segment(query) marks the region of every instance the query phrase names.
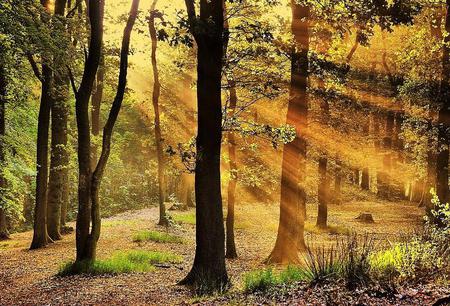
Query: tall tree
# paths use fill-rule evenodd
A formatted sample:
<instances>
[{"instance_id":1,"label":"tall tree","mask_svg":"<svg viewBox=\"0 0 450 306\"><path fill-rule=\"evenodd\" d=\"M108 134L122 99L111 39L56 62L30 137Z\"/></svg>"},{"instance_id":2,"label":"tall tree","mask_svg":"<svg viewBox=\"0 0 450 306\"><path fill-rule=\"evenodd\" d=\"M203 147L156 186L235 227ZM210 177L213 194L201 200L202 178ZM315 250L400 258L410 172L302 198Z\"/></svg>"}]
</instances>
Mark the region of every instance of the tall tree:
<instances>
[{"instance_id":1,"label":"tall tree","mask_svg":"<svg viewBox=\"0 0 450 306\"><path fill-rule=\"evenodd\" d=\"M100 61L103 36L104 0L97 1L89 1L90 40L88 54L81 83L77 91L75 89L76 105L76 117L78 133L78 159L79 171L78 194L78 212L76 226L77 261L87 260L91 260L95 259L96 245L100 231L100 217L92 206L91 191L92 170L91 167L91 140L89 118L89 102L96 74ZM72 86L75 88L73 76L71 76ZM92 231L90 228L92 219Z\"/></svg>"},{"instance_id":2,"label":"tall tree","mask_svg":"<svg viewBox=\"0 0 450 306\"><path fill-rule=\"evenodd\" d=\"M53 74L50 64L50 56L47 54L42 54L42 72L40 77L42 85L41 88L41 97L38 121L37 150L37 156L36 161L37 165L36 188L36 196L34 214L33 237L30 249L37 249L45 246L52 241L47 232L47 211L48 163L48 146L49 138L50 116L52 102ZM49 24L50 8L51 4L49 0L41 0L41 4L46 12L42 14L42 18L45 24Z\"/></svg>"},{"instance_id":3,"label":"tall tree","mask_svg":"<svg viewBox=\"0 0 450 306\"><path fill-rule=\"evenodd\" d=\"M121 49L119 78L116 94L110 110L108 118L103 130L102 148L99 160L93 173L91 169L91 148L89 122L89 99L100 61L103 38L104 1L100 0L97 2L89 1L89 15L91 30L90 46L83 77L80 87L76 92L77 122L79 138L78 140L79 150L78 149L80 175L79 182L79 211L77 219L77 261L93 261L96 257L97 242L100 236L101 225L99 195L100 186L109 157L111 148L111 141L113 130L121 108L126 88L131 34L137 17L140 0L133 0L128 19L124 31ZM72 84L75 82L72 77Z\"/></svg>"},{"instance_id":4,"label":"tall tree","mask_svg":"<svg viewBox=\"0 0 450 306\"><path fill-rule=\"evenodd\" d=\"M291 29L295 44L292 48L291 55L291 70L290 95L287 112L286 123L295 127L297 134L293 142L284 145L282 167L280 207L280 216L277 239L274 247L267 261L273 263L294 263L299 262L298 251L306 248L304 240L304 225L306 214L306 192L305 187L306 157L307 145L305 137L305 131L307 126L308 101L307 96L308 74L309 62L308 58L309 46L309 24L310 9L307 4L297 4L295 0L291 0L292 18Z\"/></svg>"},{"instance_id":5,"label":"tall tree","mask_svg":"<svg viewBox=\"0 0 450 306\"><path fill-rule=\"evenodd\" d=\"M151 58L154 82L152 100L154 113L155 137L158 165L158 190L159 212L159 225L168 226L169 224L166 213L165 202L165 164L163 148L163 140L161 128L159 101L161 89L161 86L159 78L159 72L157 62L157 43L158 45L157 33L155 25L155 20L157 17L161 17L161 13L156 10L156 7L158 0L154 0L151 7L148 23L152 46L151 51Z\"/></svg>"},{"instance_id":6,"label":"tall tree","mask_svg":"<svg viewBox=\"0 0 450 306\"><path fill-rule=\"evenodd\" d=\"M5 200L6 182L3 171L6 161L6 156L5 152L6 148L5 144L6 128L6 110L7 88L7 75L6 66L3 60L4 50L0 50L0 55L2 55L2 59L0 59L0 164L2 168L0 171L0 240L4 240L9 238L9 234L7 225Z\"/></svg>"},{"instance_id":7,"label":"tall tree","mask_svg":"<svg viewBox=\"0 0 450 306\"><path fill-rule=\"evenodd\" d=\"M224 13L223 0L200 1L200 15L197 17L194 0L185 0L188 14L190 31L194 37L197 44L197 97L198 119L198 133L196 141L196 148L197 152L195 174L196 212L196 246L195 257L192 269L180 283L185 285L206 286L208 290L220 289L229 282L225 264L225 237L222 206L220 167L220 159L222 135L222 113L221 86L223 59L223 53Z\"/></svg>"},{"instance_id":8,"label":"tall tree","mask_svg":"<svg viewBox=\"0 0 450 306\"><path fill-rule=\"evenodd\" d=\"M54 74L54 95L51 110L51 148L50 171L48 190L47 216L48 222L47 227L49 235L52 240L61 240L61 210L63 206L67 207L69 199L68 180L68 172L69 160L67 144L68 120L69 108L68 104L69 86L69 81L64 63L61 63L61 58L55 57L53 66ZM56 35L65 33L66 29L66 25L64 19L67 0L56 0L54 4L54 14L56 17L53 23L53 31L57 32ZM61 35L62 45L66 42L64 35Z\"/></svg>"},{"instance_id":9,"label":"tall tree","mask_svg":"<svg viewBox=\"0 0 450 306\"><path fill-rule=\"evenodd\" d=\"M441 105L438 114L438 118L437 122L438 126L438 152L436 160L436 189L437 195L441 201L446 204L449 200L449 186L448 182L449 176L448 172L449 164L449 132L448 130L450 126L450 36L445 34L444 38L442 58L442 74L440 88ZM445 28L446 33L450 33L450 0L446 0L446 5Z\"/></svg>"}]
</instances>

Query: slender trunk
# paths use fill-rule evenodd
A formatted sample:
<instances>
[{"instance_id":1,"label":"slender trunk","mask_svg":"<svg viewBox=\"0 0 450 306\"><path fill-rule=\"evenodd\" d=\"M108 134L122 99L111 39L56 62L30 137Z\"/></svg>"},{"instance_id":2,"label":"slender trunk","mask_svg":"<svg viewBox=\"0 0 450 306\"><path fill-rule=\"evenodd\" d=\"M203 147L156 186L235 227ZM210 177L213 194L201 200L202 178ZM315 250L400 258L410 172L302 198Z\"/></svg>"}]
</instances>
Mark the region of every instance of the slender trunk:
<instances>
[{"instance_id":1,"label":"slender trunk","mask_svg":"<svg viewBox=\"0 0 450 306\"><path fill-rule=\"evenodd\" d=\"M49 133L51 101L52 73L50 67L44 64L42 68L42 87L41 100L38 121L37 154L36 198L35 202L34 219L34 230L32 243L30 248L35 249L45 247L50 241L47 230L47 191L48 169L48 147Z\"/></svg>"},{"instance_id":2,"label":"slender trunk","mask_svg":"<svg viewBox=\"0 0 450 306\"><path fill-rule=\"evenodd\" d=\"M327 158L320 158L318 165L319 178L318 199L319 204L318 207L318 214L316 226L320 228L327 228L328 206L328 201L329 181L327 175L327 166L328 162Z\"/></svg>"},{"instance_id":3,"label":"slender trunk","mask_svg":"<svg viewBox=\"0 0 450 306\"><path fill-rule=\"evenodd\" d=\"M238 258L235 243L234 230L235 208L236 197L235 195L237 183L237 173L236 150L236 141L235 137L234 132L229 132L228 135L229 168L230 172L230 180L228 186L228 203L226 223L226 258ZM237 105L237 95L234 81L230 80L229 82L230 90L230 116L233 116Z\"/></svg>"},{"instance_id":4,"label":"slender trunk","mask_svg":"<svg viewBox=\"0 0 450 306\"><path fill-rule=\"evenodd\" d=\"M69 108L68 109L69 80L64 68L59 67L60 64L55 58L54 63L55 68L54 83L54 97L51 112L51 149L50 172L48 188L48 202L47 217L48 221L47 228L49 236L53 240L59 240L62 238L60 230L61 226L61 209L63 205L67 206L68 199L68 165L69 161L67 147L67 128ZM57 0L55 3L55 15L63 19L65 12L66 0ZM65 31L65 23L58 20L54 24L54 31L61 32Z\"/></svg>"},{"instance_id":5,"label":"slender trunk","mask_svg":"<svg viewBox=\"0 0 450 306\"><path fill-rule=\"evenodd\" d=\"M392 169L392 151L392 139L394 127L394 114L391 110L386 114L385 136L383 139L383 147L382 145L383 153L383 162L382 169L378 175L379 179L378 186L378 196L382 198L388 199L390 196L390 173Z\"/></svg>"},{"instance_id":6,"label":"slender trunk","mask_svg":"<svg viewBox=\"0 0 450 306\"><path fill-rule=\"evenodd\" d=\"M449 138L448 129L450 126L450 51L449 43L450 45L450 36L446 35L444 39L442 61L442 76L440 92L441 103L441 107L438 114L438 148L439 148L436 160L436 193L442 203L447 203L449 200L449 187L448 182L449 176L448 172L449 156ZM446 0L446 12L445 29L447 33L450 32L450 0Z\"/></svg>"},{"instance_id":7,"label":"slender trunk","mask_svg":"<svg viewBox=\"0 0 450 306\"><path fill-rule=\"evenodd\" d=\"M226 252L225 257L231 259L238 258L236 249L234 232L235 212L235 203L236 199L235 195L237 184L237 178L236 147L236 139L233 131L229 131L228 136L229 165L230 179L228 185L228 195L227 199L228 203L227 209L226 228ZM229 117L232 118L234 117L237 105L237 95L236 86L231 71L228 80L229 92L230 96L229 101ZM230 36L229 23L226 14L226 6L224 0L224 15L225 19L224 24L224 62L227 62L227 54Z\"/></svg>"},{"instance_id":8,"label":"slender trunk","mask_svg":"<svg viewBox=\"0 0 450 306\"><path fill-rule=\"evenodd\" d=\"M198 114L198 132L196 145L197 153L195 176L196 208L196 244L195 257L192 269L180 284L191 285L198 287L203 286L208 291L222 288L229 282L225 264L225 236L223 216L221 190L220 161L222 134L222 119L221 86L223 58L224 9L222 0L200 1L200 17L196 17L194 1L186 0L191 31L196 39L198 50L197 76ZM204 29L205 25L209 29Z\"/></svg>"},{"instance_id":9,"label":"slender trunk","mask_svg":"<svg viewBox=\"0 0 450 306\"><path fill-rule=\"evenodd\" d=\"M327 153L322 153L322 155L319 159L318 166L318 175L319 179L318 188L318 214L317 219L316 226L320 228L326 228L327 226L328 213L329 193L330 184L328 176L328 157ZM330 114L329 104L326 98L321 101L321 122L324 127L328 126ZM320 79L319 82L319 88L325 89L324 81Z\"/></svg>"},{"instance_id":10,"label":"slender trunk","mask_svg":"<svg viewBox=\"0 0 450 306\"><path fill-rule=\"evenodd\" d=\"M364 190L369 191L370 189L370 178L369 167L365 166L361 171L361 189ZM370 120L368 120L363 122L363 135L367 137L369 136L370 130Z\"/></svg>"},{"instance_id":11,"label":"slender trunk","mask_svg":"<svg viewBox=\"0 0 450 306\"><path fill-rule=\"evenodd\" d=\"M148 23L152 46L151 53L151 58L154 82L152 99L155 118L154 120L155 130L155 139L158 164L158 184L159 216L159 220L158 224L164 226L168 226L169 224L166 214L164 190L165 184L165 176L164 178L165 165L163 149L163 141L161 127L159 104L159 100L161 87L159 79L159 74L156 55L157 51L157 34L155 26L155 17L157 12L155 8L158 0L154 0L151 7L150 16L148 20Z\"/></svg>"},{"instance_id":12,"label":"slender trunk","mask_svg":"<svg viewBox=\"0 0 450 306\"><path fill-rule=\"evenodd\" d=\"M342 187L342 165L341 160L338 154L336 154L336 167L335 171L334 190L334 195L333 193L334 199L334 203L339 205L342 204L342 197L341 193Z\"/></svg>"},{"instance_id":13,"label":"slender trunk","mask_svg":"<svg viewBox=\"0 0 450 306\"><path fill-rule=\"evenodd\" d=\"M103 37L104 0L97 1L89 1L89 18L91 31L88 55L81 83L76 95L76 115L78 134L78 155L79 173L78 196L78 212L76 226L76 233L77 261L90 260L95 260L95 255L97 239L97 234L99 234L99 217L95 208L92 204L91 191L92 176L91 157L91 135L89 119L89 102L98 67L100 62ZM91 223L92 218L92 232L90 229Z\"/></svg>"},{"instance_id":14,"label":"slender trunk","mask_svg":"<svg viewBox=\"0 0 450 306\"><path fill-rule=\"evenodd\" d=\"M292 33L296 44L291 53L291 75L290 96L287 113L286 123L295 127L297 134L293 142L284 145L282 165L280 208L280 216L277 239L274 247L268 259L269 263L295 263L299 262L298 250L305 251L304 234L304 225L306 214L306 194L305 185L307 143L305 136L307 125L308 102L307 95L308 73L309 62L308 58L309 46L309 31L308 27L310 8L306 5L300 5L291 0L292 16Z\"/></svg>"},{"instance_id":15,"label":"slender trunk","mask_svg":"<svg viewBox=\"0 0 450 306\"><path fill-rule=\"evenodd\" d=\"M0 240L4 240L9 238L9 234L7 226L6 217L6 211L5 202L3 201L6 190L6 179L3 172L6 162L5 150L6 122L6 99L7 93L6 68L4 64L0 62L0 167L1 165L0 174L0 201Z\"/></svg>"}]
</instances>

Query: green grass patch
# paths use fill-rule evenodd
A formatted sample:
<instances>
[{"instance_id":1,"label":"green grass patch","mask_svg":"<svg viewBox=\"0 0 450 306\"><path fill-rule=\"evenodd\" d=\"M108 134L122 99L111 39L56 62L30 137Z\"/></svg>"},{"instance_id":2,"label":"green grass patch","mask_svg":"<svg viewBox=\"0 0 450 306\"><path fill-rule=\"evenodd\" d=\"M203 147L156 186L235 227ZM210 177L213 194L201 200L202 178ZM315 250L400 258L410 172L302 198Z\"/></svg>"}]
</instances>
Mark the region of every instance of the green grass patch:
<instances>
[{"instance_id":1,"label":"green grass patch","mask_svg":"<svg viewBox=\"0 0 450 306\"><path fill-rule=\"evenodd\" d=\"M162 243L181 243L184 241L181 237L167 233L155 231L143 231L136 233L133 237L133 241L135 242L139 242L152 241Z\"/></svg>"},{"instance_id":2,"label":"green grass patch","mask_svg":"<svg viewBox=\"0 0 450 306\"><path fill-rule=\"evenodd\" d=\"M99 275L110 274L118 274L138 272L149 272L155 269L155 264L170 263L178 263L182 262L182 257L171 253L137 250L115 253L111 258L104 260L74 262L67 263L60 268L58 275L61 276L65 276L79 274Z\"/></svg>"},{"instance_id":3,"label":"green grass patch","mask_svg":"<svg viewBox=\"0 0 450 306\"><path fill-rule=\"evenodd\" d=\"M195 225L196 223L196 219L195 212L191 212L187 213L182 213L174 214L172 217L175 222L188 224Z\"/></svg>"},{"instance_id":4,"label":"green grass patch","mask_svg":"<svg viewBox=\"0 0 450 306\"><path fill-rule=\"evenodd\" d=\"M247 273L244 277L244 291L248 293L250 292L265 291L273 287L283 284L287 284L304 281L309 281L311 277L307 270L303 268L295 266L288 266L287 268L279 272L275 271L270 267L266 269L258 270Z\"/></svg>"}]
</instances>

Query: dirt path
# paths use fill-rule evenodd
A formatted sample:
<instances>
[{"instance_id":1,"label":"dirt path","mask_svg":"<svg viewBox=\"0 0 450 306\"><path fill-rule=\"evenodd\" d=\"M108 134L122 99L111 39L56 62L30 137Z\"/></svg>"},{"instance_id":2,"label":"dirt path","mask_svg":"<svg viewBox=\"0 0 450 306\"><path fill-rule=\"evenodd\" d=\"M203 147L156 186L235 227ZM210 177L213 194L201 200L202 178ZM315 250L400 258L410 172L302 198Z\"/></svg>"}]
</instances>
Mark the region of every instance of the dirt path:
<instances>
[{"instance_id":1,"label":"dirt path","mask_svg":"<svg viewBox=\"0 0 450 306\"><path fill-rule=\"evenodd\" d=\"M98 250L98 258L105 258L117 251L135 249L169 251L181 255L184 259L183 264L165 268L160 268L152 272L113 276L99 276L95 277L77 276L61 278L55 276L62 264L75 258L75 238L73 233L64 237L63 241L57 242L42 250L27 251L32 235L31 231L12 235L12 240L0 243L0 305L168 305L188 303L193 300L191 293L184 288L175 285L188 271L192 263L195 247L195 233L193 224L184 224L173 227L169 231L185 238L186 244L165 244L149 242L140 244L132 242L133 233L147 229L155 229L158 213L157 207L123 214L103 220L102 232ZM236 237L240 259L228 262L228 271L235 285L235 290L239 289L242 273L262 266L261 262L270 251L276 237L278 206L250 205L242 205L237 210ZM330 207L330 223L335 225L337 229L350 229L360 231L370 231L384 237L400 232L406 232L419 222L422 211L406 203L355 202L344 205ZM335 234L314 232L313 225L315 207L308 207L310 216L309 223L310 232L306 236L325 242L335 240ZM362 211L368 211L373 213L376 221L375 225L363 225L353 219ZM194 212L181 213L187 217ZM407 214L404 206L408 205ZM163 231L167 229L157 228Z\"/></svg>"}]
</instances>

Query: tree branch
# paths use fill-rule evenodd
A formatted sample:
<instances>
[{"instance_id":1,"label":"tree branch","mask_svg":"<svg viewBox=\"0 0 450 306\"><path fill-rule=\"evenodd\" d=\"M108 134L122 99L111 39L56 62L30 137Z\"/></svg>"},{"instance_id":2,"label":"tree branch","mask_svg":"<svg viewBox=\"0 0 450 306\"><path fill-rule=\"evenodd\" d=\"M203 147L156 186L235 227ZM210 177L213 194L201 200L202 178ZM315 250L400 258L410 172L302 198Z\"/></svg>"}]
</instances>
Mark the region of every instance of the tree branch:
<instances>
[{"instance_id":1,"label":"tree branch","mask_svg":"<svg viewBox=\"0 0 450 306\"><path fill-rule=\"evenodd\" d=\"M196 19L196 14L195 9L194 0L185 0L189 22L191 30L192 30Z\"/></svg>"},{"instance_id":2,"label":"tree branch","mask_svg":"<svg viewBox=\"0 0 450 306\"><path fill-rule=\"evenodd\" d=\"M37 64L34 59L32 54L31 53L27 53L26 55L28 60L30 64L34 74L39 81L42 82L43 80L42 75L39 69Z\"/></svg>"},{"instance_id":3,"label":"tree branch","mask_svg":"<svg viewBox=\"0 0 450 306\"><path fill-rule=\"evenodd\" d=\"M76 97L78 93L78 92L74 77L71 69L67 64L68 73L70 81L73 91L75 95Z\"/></svg>"}]
</instances>

